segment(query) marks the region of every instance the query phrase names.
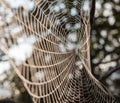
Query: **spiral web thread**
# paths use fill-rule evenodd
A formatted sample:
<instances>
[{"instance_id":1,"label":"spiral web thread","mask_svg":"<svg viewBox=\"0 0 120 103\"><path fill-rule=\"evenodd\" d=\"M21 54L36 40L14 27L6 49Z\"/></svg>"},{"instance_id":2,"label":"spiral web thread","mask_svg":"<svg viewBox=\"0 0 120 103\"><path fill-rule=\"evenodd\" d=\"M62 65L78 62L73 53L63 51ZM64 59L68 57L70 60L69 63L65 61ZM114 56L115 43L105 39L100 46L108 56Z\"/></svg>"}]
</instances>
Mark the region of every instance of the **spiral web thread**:
<instances>
[{"instance_id":1,"label":"spiral web thread","mask_svg":"<svg viewBox=\"0 0 120 103\"><path fill-rule=\"evenodd\" d=\"M6 47L2 50L10 57L10 63L14 68L16 72L23 82L25 87L33 99L34 103L117 103L117 100L110 94L108 90L97 81L91 73L90 60L89 44L90 34L90 7L88 11L85 11L83 5L86 0L73 0L75 1L69 0L34 0L35 4L33 9L29 11L24 7L20 7L13 10L15 14L12 23L6 23L6 25L0 27L0 31L1 41L5 41L7 46L3 46ZM27 38L31 37L34 42L31 46L32 46L32 53L24 62L17 64L13 58L9 56L9 49L13 46L18 44L18 39L22 37ZM23 29L12 36L11 31L6 36L1 33L5 33L5 27L5 26L14 25L13 27L19 25ZM77 37L73 41L68 34L72 34ZM91 7L92 1L89 1ZM26 41L23 41L27 43L27 39L23 39ZM75 28L74 25L78 25Z\"/></svg>"}]
</instances>

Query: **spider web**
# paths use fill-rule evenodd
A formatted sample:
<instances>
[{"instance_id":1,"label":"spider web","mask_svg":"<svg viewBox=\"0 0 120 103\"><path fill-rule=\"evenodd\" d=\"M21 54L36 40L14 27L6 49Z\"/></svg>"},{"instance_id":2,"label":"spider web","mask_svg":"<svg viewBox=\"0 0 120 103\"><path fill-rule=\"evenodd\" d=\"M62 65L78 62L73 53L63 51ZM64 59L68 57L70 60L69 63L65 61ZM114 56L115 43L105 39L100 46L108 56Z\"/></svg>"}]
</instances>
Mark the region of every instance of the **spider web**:
<instances>
[{"instance_id":1,"label":"spider web","mask_svg":"<svg viewBox=\"0 0 120 103\"><path fill-rule=\"evenodd\" d=\"M23 82L25 87L33 99L34 103L116 103L116 99L109 92L101 83L97 81L91 73L90 60L90 13L92 1L84 0L35 0L33 8L29 10L29 8L24 5L17 9L13 9L14 13L13 22L14 22L13 27L19 26L19 30L21 27L21 30L14 35L10 32L7 37L3 36L5 40L6 44L5 48L3 49L9 57L11 65L13 66L16 72ZM22 47L18 44L23 42L27 44L28 51L31 51L30 55L26 52L27 57L20 61L19 62L17 57L17 59L10 56L10 49L16 46ZM2 31L3 29L2 25L1 27Z\"/></svg>"}]
</instances>

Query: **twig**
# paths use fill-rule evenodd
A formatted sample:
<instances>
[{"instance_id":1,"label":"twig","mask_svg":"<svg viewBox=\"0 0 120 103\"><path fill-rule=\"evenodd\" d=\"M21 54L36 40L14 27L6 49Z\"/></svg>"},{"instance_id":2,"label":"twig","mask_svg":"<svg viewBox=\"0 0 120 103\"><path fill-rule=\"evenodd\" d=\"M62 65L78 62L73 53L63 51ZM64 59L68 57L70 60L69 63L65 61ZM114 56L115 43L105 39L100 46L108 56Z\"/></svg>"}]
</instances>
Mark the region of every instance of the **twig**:
<instances>
[{"instance_id":1,"label":"twig","mask_svg":"<svg viewBox=\"0 0 120 103\"><path fill-rule=\"evenodd\" d=\"M110 75L118 70L120 70L120 66L117 67L112 69L101 77L100 80L101 81L107 79Z\"/></svg>"},{"instance_id":2,"label":"twig","mask_svg":"<svg viewBox=\"0 0 120 103\"><path fill-rule=\"evenodd\" d=\"M96 0L92 0L92 6L90 14L90 24L92 25L94 18L95 10L95 6Z\"/></svg>"}]
</instances>

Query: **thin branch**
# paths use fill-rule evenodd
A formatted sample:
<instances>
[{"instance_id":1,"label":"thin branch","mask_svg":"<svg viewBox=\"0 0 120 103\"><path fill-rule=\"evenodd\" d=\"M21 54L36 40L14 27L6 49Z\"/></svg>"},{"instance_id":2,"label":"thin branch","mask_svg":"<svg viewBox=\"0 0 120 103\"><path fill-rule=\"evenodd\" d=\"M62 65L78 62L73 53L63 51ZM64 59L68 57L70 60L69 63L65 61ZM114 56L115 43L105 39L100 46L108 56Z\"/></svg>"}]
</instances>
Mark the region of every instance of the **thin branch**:
<instances>
[{"instance_id":1,"label":"thin branch","mask_svg":"<svg viewBox=\"0 0 120 103\"><path fill-rule=\"evenodd\" d=\"M92 0L92 6L90 14L90 24L92 25L94 18L95 10L95 6L96 0Z\"/></svg>"},{"instance_id":2,"label":"thin branch","mask_svg":"<svg viewBox=\"0 0 120 103\"><path fill-rule=\"evenodd\" d=\"M120 46L116 47L113 51L107 52L105 52L104 57L104 58L101 58L99 62L93 65L97 66L100 65L105 57L110 54L112 54L116 52L118 49L119 51Z\"/></svg>"},{"instance_id":3,"label":"thin branch","mask_svg":"<svg viewBox=\"0 0 120 103\"><path fill-rule=\"evenodd\" d=\"M113 73L119 70L120 70L120 66L117 67L112 69L101 77L100 80L101 81L106 79Z\"/></svg>"}]
</instances>

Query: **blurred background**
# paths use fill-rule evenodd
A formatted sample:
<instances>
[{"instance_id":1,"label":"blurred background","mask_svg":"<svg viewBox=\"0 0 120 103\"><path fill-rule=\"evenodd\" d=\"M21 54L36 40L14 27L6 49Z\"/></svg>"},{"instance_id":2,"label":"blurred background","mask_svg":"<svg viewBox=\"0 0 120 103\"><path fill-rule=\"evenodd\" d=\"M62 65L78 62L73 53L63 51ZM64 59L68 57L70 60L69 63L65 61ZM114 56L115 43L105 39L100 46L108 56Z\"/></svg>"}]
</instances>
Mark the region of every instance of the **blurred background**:
<instances>
[{"instance_id":1,"label":"blurred background","mask_svg":"<svg viewBox=\"0 0 120 103\"><path fill-rule=\"evenodd\" d=\"M96 5L95 18L93 22L91 34L91 61L92 71L93 75L105 85L108 87L111 92L115 95L120 96L120 0L96 0ZM0 49L0 99L7 98L11 98L18 102L19 103L32 103L30 97L23 86L23 84L14 71L11 67L7 57ZM11 10L12 9L3 7L2 2L3 1L15 8L20 6L22 2L15 3L15 0L0 0L0 28L7 26L8 25L4 25L4 20L6 20L7 24L10 24L14 15ZM17 32L18 28L15 29L17 30L12 31L13 33ZM33 5L30 3L28 2L28 5ZM1 38L1 34L0 33L0 36Z\"/></svg>"}]
</instances>

